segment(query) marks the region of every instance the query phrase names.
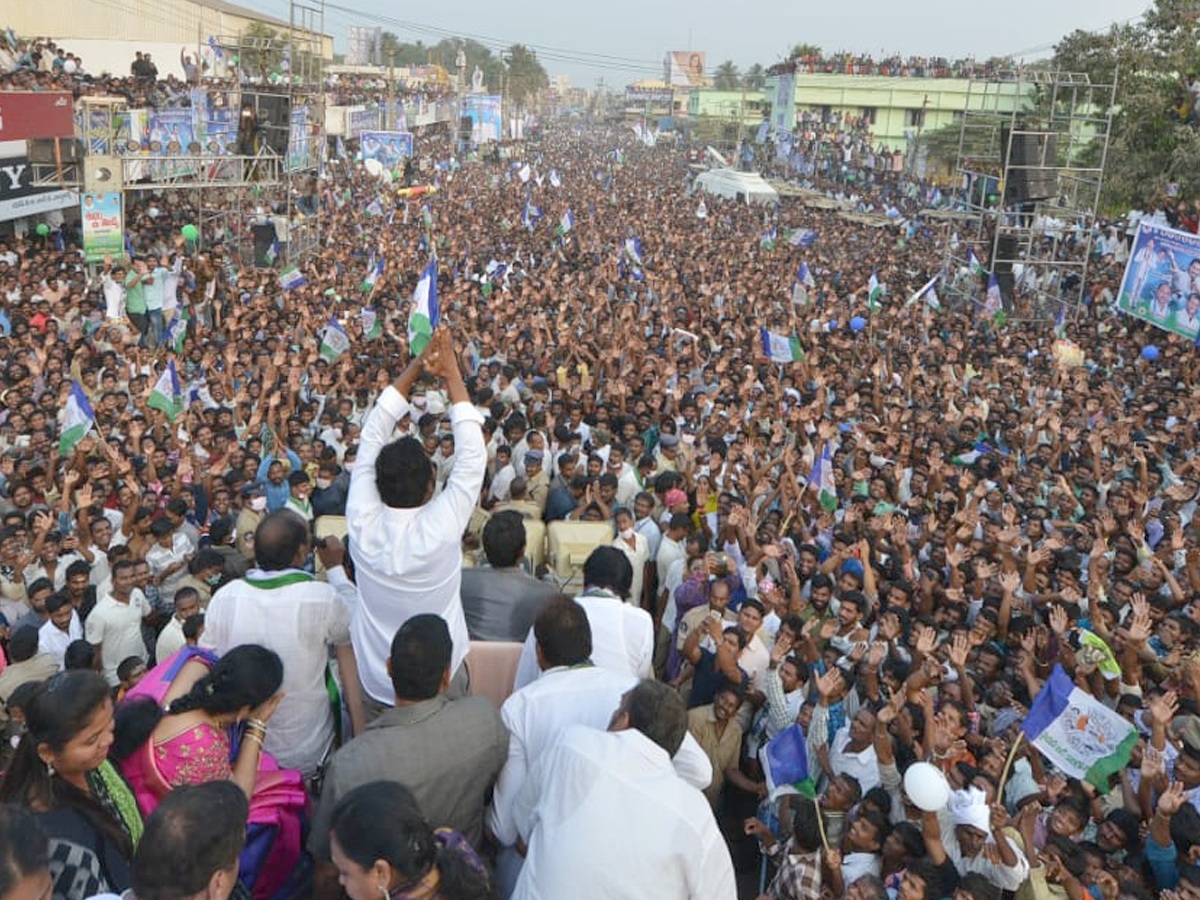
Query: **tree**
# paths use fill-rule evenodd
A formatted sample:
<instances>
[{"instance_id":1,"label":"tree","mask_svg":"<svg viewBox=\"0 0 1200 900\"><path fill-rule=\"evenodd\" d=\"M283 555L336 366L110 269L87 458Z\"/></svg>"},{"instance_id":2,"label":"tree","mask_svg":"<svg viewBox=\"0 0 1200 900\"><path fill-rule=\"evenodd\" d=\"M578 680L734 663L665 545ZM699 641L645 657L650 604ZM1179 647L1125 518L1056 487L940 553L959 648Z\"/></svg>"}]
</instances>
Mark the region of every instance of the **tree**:
<instances>
[{"instance_id":1,"label":"tree","mask_svg":"<svg viewBox=\"0 0 1200 900\"><path fill-rule=\"evenodd\" d=\"M284 58L283 50L284 40L280 32L260 22L252 22L241 34L242 49L239 61L241 67L246 73L262 78L265 82L272 73L279 72Z\"/></svg>"},{"instance_id":2,"label":"tree","mask_svg":"<svg viewBox=\"0 0 1200 900\"><path fill-rule=\"evenodd\" d=\"M756 91L762 90L765 82L765 71L763 66L758 63L754 63L746 72L743 79L744 85L747 90Z\"/></svg>"},{"instance_id":3,"label":"tree","mask_svg":"<svg viewBox=\"0 0 1200 900\"><path fill-rule=\"evenodd\" d=\"M714 85L717 90L731 91L739 88L739 69L731 60L727 60L720 64L714 72Z\"/></svg>"},{"instance_id":4,"label":"tree","mask_svg":"<svg viewBox=\"0 0 1200 900\"><path fill-rule=\"evenodd\" d=\"M1073 32L1062 39L1055 49L1052 65L1060 70L1087 74L1093 84L1112 84L1116 78L1117 89L1112 109L1112 125L1105 163L1102 209L1118 214L1145 202L1152 194L1169 183L1177 183L1185 195L1200 196L1200 135L1180 115L1188 108L1182 77L1200 67L1200 30L1191 0L1155 0L1140 24L1116 26L1104 33ZM1079 156L1099 164L1103 141L1095 140ZM1108 99L1098 91L1094 93L1094 108L1101 112Z\"/></svg>"},{"instance_id":5,"label":"tree","mask_svg":"<svg viewBox=\"0 0 1200 900\"><path fill-rule=\"evenodd\" d=\"M817 45L808 43L799 43L794 45L789 54L789 59L794 59L802 57L814 57L819 58L823 56L823 51L821 47Z\"/></svg>"},{"instance_id":6,"label":"tree","mask_svg":"<svg viewBox=\"0 0 1200 900\"><path fill-rule=\"evenodd\" d=\"M390 31L383 31L380 42L381 50L381 61L383 65L388 65L393 57L399 56L404 45L396 34Z\"/></svg>"},{"instance_id":7,"label":"tree","mask_svg":"<svg viewBox=\"0 0 1200 900\"><path fill-rule=\"evenodd\" d=\"M533 51L520 44L514 44L505 53L507 65L507 94L516 109L524 109L527 101L549 87L549 77Z\"/></svg>"}]
</instances>

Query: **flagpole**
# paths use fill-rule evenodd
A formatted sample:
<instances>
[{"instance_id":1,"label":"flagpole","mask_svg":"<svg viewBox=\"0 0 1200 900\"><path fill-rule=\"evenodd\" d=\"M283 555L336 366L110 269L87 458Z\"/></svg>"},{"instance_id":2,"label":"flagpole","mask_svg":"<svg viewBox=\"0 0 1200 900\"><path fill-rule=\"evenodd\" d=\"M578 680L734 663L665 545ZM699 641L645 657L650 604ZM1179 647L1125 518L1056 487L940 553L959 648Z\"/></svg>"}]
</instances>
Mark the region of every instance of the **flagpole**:
<instances>
[{"instance_id":1,"label":"flagpole","mask_svg":"<svg viewBox=\"0 0 1200 900\"><path fill-rule=\"evenodd\" d=\"M997 796L998 802L1003 802L1003 792L1013 763L1018 750L1025 738L1025 733L1022 729L1019 733L1012 747L1009 752L1000 777L998 785Z\"/></svg>"}]
</instances>

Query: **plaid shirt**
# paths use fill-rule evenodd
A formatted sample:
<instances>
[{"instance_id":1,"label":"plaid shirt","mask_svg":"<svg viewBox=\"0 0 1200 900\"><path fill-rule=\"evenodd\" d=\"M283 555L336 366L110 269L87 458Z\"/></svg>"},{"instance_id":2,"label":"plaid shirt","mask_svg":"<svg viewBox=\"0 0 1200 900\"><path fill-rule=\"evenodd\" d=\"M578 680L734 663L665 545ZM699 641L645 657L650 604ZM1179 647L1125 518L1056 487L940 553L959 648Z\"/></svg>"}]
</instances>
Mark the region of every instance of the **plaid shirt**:
<instances>
[{"instance_id":1,"label":"plaid shirt","mask_svg":"<svg viewBox=\"0 0 1200 900\"><path fill-rule=\"evenodd\" d=\"M786 842L777 842L766 851L768 856L775 860L779 866L767 892L772 900L819 900L821 893L821 851L791 853L793 839L789 838Z\"/></svg>"}]
</instances>

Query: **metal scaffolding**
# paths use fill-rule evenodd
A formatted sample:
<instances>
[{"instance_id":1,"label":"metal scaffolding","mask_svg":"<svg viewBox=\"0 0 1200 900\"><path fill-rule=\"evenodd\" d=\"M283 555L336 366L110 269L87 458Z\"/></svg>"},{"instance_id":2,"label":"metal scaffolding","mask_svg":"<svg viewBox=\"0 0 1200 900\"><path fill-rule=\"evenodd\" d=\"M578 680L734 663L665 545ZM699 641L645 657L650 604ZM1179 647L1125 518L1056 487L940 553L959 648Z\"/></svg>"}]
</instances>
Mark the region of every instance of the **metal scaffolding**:
<instances>
[{"instance_id":1,"label":"metal scaffolding","mask_svg":"<svg viewBox=\"0 0 1200 900\"><path fill-rule=\"evenodd\" d=\"M962 188L961 214L945 227L961 240L946 239L943 273L945 299L962 307L982 305L987 282L972 270L969 250L984 264L987 274L996 276L1008 316L1014 317L1014 295L1030 301L1020 305L1023 316L1034 319L1056 318L1065 303L1067 317L1075 317L1085 287L1111 129L1116 84L1097 84L1081 73L1031 69L1015 72L1016 84L971 80L961 123L957 168Z\"/></svg>"}]
</instances>

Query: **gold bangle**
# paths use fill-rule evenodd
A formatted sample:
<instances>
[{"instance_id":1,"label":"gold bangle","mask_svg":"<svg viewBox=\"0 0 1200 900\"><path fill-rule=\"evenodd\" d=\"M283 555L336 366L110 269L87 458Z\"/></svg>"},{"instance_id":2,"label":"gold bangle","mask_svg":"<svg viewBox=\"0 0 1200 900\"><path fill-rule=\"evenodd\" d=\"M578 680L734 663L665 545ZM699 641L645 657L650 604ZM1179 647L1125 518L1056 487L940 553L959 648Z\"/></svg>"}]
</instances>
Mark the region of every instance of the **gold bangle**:
<instances>
[{"instance_id":1,"label":"gold bangle","mask_svg":"<svg viewBox=\"0 0 1200 900\"><path fill-rule=\"evenodd\" d=\"M257 744L261 749L264 745L262 736L252 731L247 731L244 736L244 738Z\"/></svg>"},{"instance_id":2,"label":"gold bangle","mask_svg":"<svg viewBox=\"0 0 1200 900\"><path fill-rule=\"evenodd\" d=\"M259 729L265 733L267 727L267 723L261 719L248 718L246 721L247 726Z\"/></svg>"}]
</instances>

